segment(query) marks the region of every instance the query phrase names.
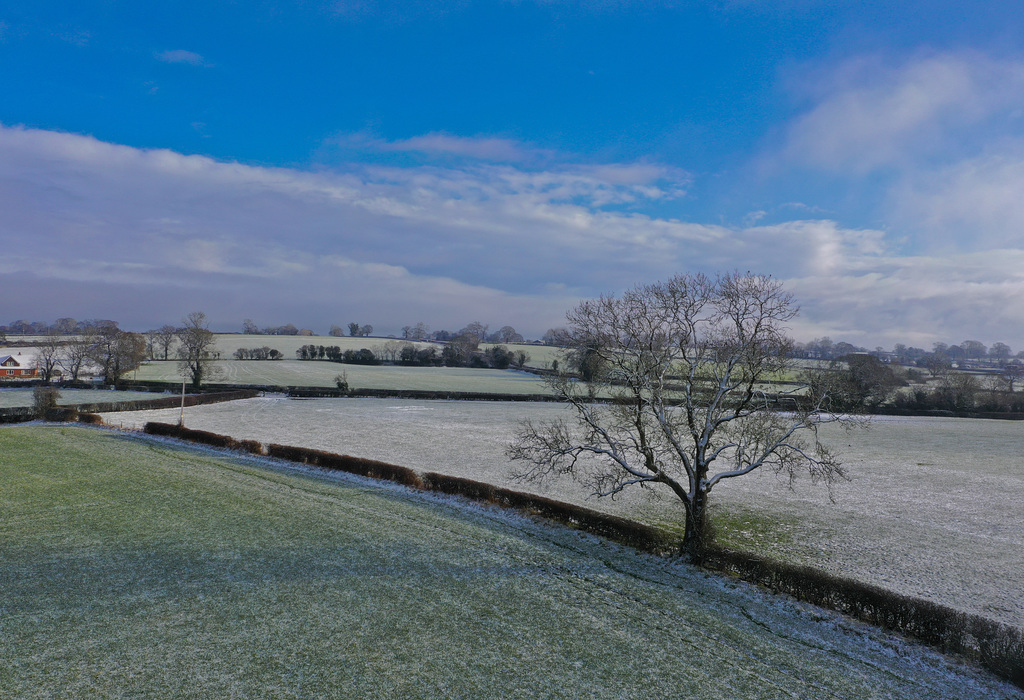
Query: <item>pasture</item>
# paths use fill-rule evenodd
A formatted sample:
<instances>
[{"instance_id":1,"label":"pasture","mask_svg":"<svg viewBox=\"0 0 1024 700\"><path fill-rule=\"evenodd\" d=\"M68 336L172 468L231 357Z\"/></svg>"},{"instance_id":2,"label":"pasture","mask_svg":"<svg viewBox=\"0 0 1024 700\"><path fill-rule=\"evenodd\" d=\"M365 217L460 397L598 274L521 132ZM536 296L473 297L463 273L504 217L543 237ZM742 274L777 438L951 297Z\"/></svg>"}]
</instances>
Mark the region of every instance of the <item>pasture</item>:
<instances>
[{"instance_id":1,"label":"pasture","mask_svg":"<svg viewBox=\"0 0 1024 700\"><path fill-rule=\"evenodd\" d=\"M148 392L122 391L115 391L108 389L59 389L60 395L57 403L64 406L80 404L121 401L146 400L156 398L160 395ZM28 406L33 406L33 388L5 388L0 385L0 408L8 408Z\"/></svg>"},{"instance_id":2,"label":"pasture","mask_svg":"<svg viewBox=\"0 0 1024 700\"><path fill-rule=\"evenodd\" d=\"M523 371L438 367L407 367L391 365L359 365L320 361L281 360L277 361L221 360L213 363L215 374L203 385L236 384L268 386L335 387L334 377L344 372L351 388L444 391L513 394L547 394L551 391L538 376ZM133 376L144 381L181 382L176 362L151 362L142 366Z\"/></svg>"},{"instance_id":3,"label":"pasture","mask_svg":"<svg viewBox=\"0 0 1024 700\"><path fill-rule=\"evenodd\" d=\"M724 482L711 495L722 543L831 571L1024 628L1024 465L1019 459L1021 423L971 419L875 417L868 431L826 431L825 438L841 449L852 481L835 486L832 504L826 490L803 479L791 485L767 473ZM629 492L613 500L592 498L584 487L564 480L529 485L514 482L504 450L518 420L554 420L566 410L562 405L360 399L289 400L271 397L186 409L186 426L241 438L296 445L385 461L424 471L437 471L531 491L668 528L679 528L681 509L672 497L653 489ZM106 414L111 423L140 428L147 420L176 422L174 410Z\"/></svg>"},{"instance_id":4,"label":"pasture","mask_svg":"<svg viewBox=\"0 0 1024 700\"><path fill-rule=\"evenodd\" d=\"M724 698L1024 698L1024 693L975 669L847 619L693 569L509 514L343 475L330 476L267 460L171 446L162 441L76 427L22 426L0 429L0 553L5 565L0 570L0 694L6 697L321 697Z\"/></svg>"}]
</instances>

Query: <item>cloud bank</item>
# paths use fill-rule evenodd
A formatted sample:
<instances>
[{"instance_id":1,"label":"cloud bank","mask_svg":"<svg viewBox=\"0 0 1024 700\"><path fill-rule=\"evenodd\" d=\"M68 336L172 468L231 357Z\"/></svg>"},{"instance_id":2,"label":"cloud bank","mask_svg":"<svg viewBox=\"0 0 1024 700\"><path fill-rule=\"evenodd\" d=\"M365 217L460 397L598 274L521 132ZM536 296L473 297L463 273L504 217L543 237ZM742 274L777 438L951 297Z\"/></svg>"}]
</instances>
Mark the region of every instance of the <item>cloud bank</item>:
<instances>
[{"instance_id":1,"label":"cloud bank","mask_svg":"<svg viewBox=\"0 0 1024 700\"><path fill-rule=\"evenodd\" d=\"M805 311L793 332L802 339L824 334L870 346L976 338L1024 347L1024 311L1010 302L1024 295L1024 252L1018 249L973 250L944 256L902 255L885 231L848 228L827 219L798 219L772 224L729 227L656 216L651 210L685 196L690 176L676 169L649 163L519 165L488 160L528 151L523 144L425 136L392 145L396 148L445 148L475 155L469 161L443 165L356 165L316 171L247 165L163 150L142 150L69 133L0 126L0 242L9 253L0 258L0 286L9 318L110 317L140 329L176 321L191 310L204 309L219 329L236 331L245 317L265 326L292 323L324 332L332 323L363 322L387 333L421 320L436 328L457 328L475 319L494 325L511 324L532 338L563 322L564 313L576 300L689 271L748 270L776 275L795 292ZM1004 218L1020 216L1008 198Z\"/></svg>"}]
</instances>

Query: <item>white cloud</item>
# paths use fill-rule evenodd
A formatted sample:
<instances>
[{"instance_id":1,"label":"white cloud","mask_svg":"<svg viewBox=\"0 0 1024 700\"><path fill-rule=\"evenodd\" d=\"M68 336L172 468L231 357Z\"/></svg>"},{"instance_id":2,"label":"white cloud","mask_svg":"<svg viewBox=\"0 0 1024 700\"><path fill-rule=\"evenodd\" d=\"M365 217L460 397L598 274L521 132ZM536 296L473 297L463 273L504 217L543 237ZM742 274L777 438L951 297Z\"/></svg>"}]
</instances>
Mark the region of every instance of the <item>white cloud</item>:
<instances>
[{"instance_id":1,"label":"white cloud","mask_svg":"<svg viewBox=\"0 0 1024 700\"><path fill-rule=\"evenodd\" d=\"M925 171L908 178L895 189L891 198L891 206L898 221L904 226L922 231L922 247L929 250L981 250L993 248L1020 247L1024 240L1024 143L1008 145L1000 152L969 159L932 171Z\"/></svg>"},{"instance_id":2,"label":"white cloud","mask_svg":"<svg viewBox=\"0 0 1024 700\"><path fill-rule=\"evenodd\" d=\"M1024 308L1008 301L1024 292L1024 256L1019 249L949 257L901 257L883 230L845 228L835 221L809 219L734 228L655 217L644 207L678 195L676 171L650 164L562 165L545 170L496 165L433 167L353 167L343 171L311 172L228 163L162 150L140 150L71 134L0 126L0 246L23 251L0 258L0 295L19 300L18 317L110 317L145 327L175 320L196 307L228 323L250 316L265 325L287 323L318 328L357 317L386 332L421 319L436 328L463 325L470 320L513 325L529 336L561 323L565 311L577 298L611 292L685 271L747 270L770 273L786 281L806 309L798 332L873 345L872 337L901 342L924 336L955 342L969 336L1023 347L1024 330Z\"/></svg>"},{"instance_id":3,"label":"white cloud","mask_svg":"<svg viewBox=\"0 0 1024 700\"><path fill-rule=\"evenodd\" d=\"M180 63L195 66L208 66L210 65L202 55L191 51L179 49L177 50L167 50L154 54L158 60L169 63Z\"/></svg>"},{"instance_id":4,"label":"white cloud","mask_svg":"<svg viewBox=\"0 0 1024 700\"><path fill-rule=\"evenodd\" d=\"M812 275L787 281L804 308L799 331L803 337L827 335L860 345L889 347L900 342L930 349L933 342L957 343L970 338L1007 342L1016 350L1024 349L1024 310L1018 301L1024 297L1024 250L994 250L986 252L940 257L881 258L869 267L837 271L829 275Z\"/></svg>"},{"instance_id":5,"label":"white cloud","mask_svg":"<svg viewBox=\"0 0 1024 700\"><path fill-rule=\"evenodd\" d=\"M880 58L854 60L803 88L813 94L814 106L791 124L783 151L784 160L831 172L863 174L879 168L905 167L923 158L944 157L971 145L979 128L1007 128L1005 121L1024 108L1024 63L992 59L978 53L948 53L919 57L894 66Z\"/></svg>"}]
</instances>

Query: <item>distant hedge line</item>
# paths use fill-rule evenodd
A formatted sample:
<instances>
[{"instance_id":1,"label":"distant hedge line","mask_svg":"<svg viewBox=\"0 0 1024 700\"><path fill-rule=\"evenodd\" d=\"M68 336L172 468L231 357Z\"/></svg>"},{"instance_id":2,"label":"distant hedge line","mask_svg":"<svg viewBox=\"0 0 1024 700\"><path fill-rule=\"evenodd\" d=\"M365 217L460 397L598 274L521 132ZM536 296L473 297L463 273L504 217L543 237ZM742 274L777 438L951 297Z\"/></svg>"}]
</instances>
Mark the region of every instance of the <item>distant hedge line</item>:
<instances>
[{"instance_id":1,"label":"distant hedge line","mask_svg":"<svg viewBox=\"0 0 1024 700\"><path fill-rule=\"evenodd\" d=\"M730 574L763 587L912 637L946 652L955 653L977 661L997 675L1024 689L1024 632L1013 627L926 600L906 596L878 587L829 574L816 569L780 562L746 553L714 548L707 553L704 568ZM407 467L301 447L260 443L163 423L147 422L144 429L147 433L178 438L213 446L237 450L398 483L414 488L459 496L540 516L655 554L668 555L680 552L679 540L656 528L582 507L473 480L433 472L419 473Z\"/></svg>"},{"instance_id":2,"label":"distant hedge line","mask_svg":"<svg viewBox=\"0 0 1024 700\"><path fill-rule=\"evenodd\" d=\"M149 399L91 403L85 403L59 407L45 413L43 419L59 422L68 422L77 418L63 418L59 416L70 415L69 411L86 414L171 408L176 408L182 405L181 395ZM192 406L252 398L259 395L258 391L249 389L224 392L213 392L198 394L185 394L184 406ZM30 421L39 418L32 406L20 406L0 409L0 423L16 423Z\"/></svg>"},{"instance_id":3,"label":"distant hedge line","mask_svg":"<svg viewBox=\"0 0 1024 700\"><path fill-rule=\"evenodd\" d=\"M54 422L76 422L92 424L103 424L102 417L95 413L81 412L77 406L62 406L49 409L42 416L43 420ZM0 424L7 423L18 423L31 421L40 418L33 407L16 407L12 408L0 409Z\"/></svg>"},{"instance_id":4,"label":"distant hedge line","mask_svg":"<svg viewBox=\"0 0 1024 700\"><path fill-rule=\"evenodd\" d=\"M548 394L522 394L490 393L436 390L366 389L355 389L345 390L317 387L287 387L286 392L289 397L298 398L343 398L347 397L378 398L401 398L423 400L460 400L541 402L559 400L555 396Z\"/></svg>"}]
</instances>

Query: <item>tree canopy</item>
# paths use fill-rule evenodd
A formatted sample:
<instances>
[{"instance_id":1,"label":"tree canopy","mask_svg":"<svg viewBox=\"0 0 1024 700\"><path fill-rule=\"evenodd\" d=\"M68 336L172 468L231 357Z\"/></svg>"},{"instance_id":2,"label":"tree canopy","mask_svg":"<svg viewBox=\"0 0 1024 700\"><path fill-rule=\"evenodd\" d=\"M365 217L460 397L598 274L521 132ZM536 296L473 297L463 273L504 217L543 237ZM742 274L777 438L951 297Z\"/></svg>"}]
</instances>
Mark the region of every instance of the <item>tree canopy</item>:
<instances>
[{"instance_id":1,"label":"tree canopy","mask_svg":"<svg viewBox=\"0 0 1024 700\"><path fill-rule=\"evenodd\" d=\"M781 397L769 391L766 384L789 367L791 344L785 328L799 310L780 283L767 276L734 273L711 277L701 274L676 276L667 281L637 287L622 294L584 301L567 314L566 351L587 363L586 375L562 373L550 379L554 391L574 409L572 419L543 424L523 423L506 452L511 459L526 463L517 475L523 479L541 479L553 475L569 475L591 486L598 496L612 495L634 486L667 488L679 498L685 510L684 552L697 563L705 551L708 495L718 483L766 468L794 479L800 471L827 483L846 477L839 458L817 438L819 424L845 419L826 410L828 396L806 392Z\"/></svg>"}]
</instances>

